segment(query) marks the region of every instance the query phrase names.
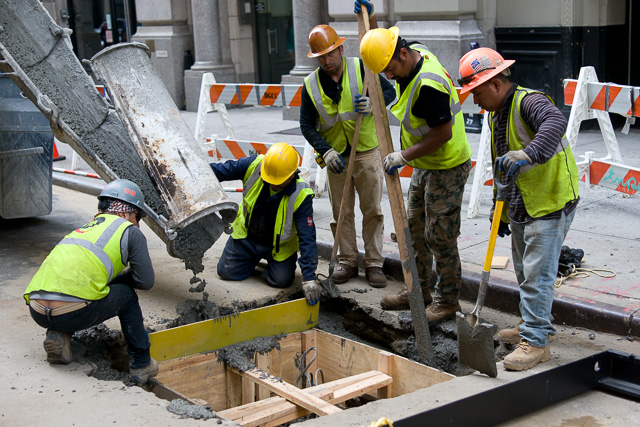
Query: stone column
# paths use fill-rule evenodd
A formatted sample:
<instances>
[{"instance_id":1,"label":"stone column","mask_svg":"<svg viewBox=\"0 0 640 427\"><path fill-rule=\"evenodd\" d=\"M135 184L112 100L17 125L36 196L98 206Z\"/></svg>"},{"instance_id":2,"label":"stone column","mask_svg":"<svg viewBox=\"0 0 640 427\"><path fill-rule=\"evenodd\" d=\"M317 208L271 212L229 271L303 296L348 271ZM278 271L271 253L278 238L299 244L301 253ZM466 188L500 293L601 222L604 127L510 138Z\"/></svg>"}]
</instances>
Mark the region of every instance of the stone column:
<instances>
[{"instance_id":1,"label":"stone column","mask_svg":"<svg viewBox=\"0 0 640 427\"><path fill-rule=\"evenodd\" d=\"M193 50L193 46L191 34L187 21L187 0L136 0L136 11L137 19L140 24L131 40L147 44L151 51L151 62L174 100L178 108L184 108L185 101L184 82L184 50Z\"/></svg>"},{"instance_id":2,"label":"stone column","mask_svg":"<svg viewBox=\"0 0 640 427\"><path fill-rule=\"evenodd\" d=\"M304 78L318 67L317 59L306 57L309 50L308 39L309 32L317 25L322 24L322 2L317 0L295 0L293 3L293 16L295 52L295 65L288 75L282 75L282 84L303 84ZM299 114L299 107L292 107L290 108L283 108L283 118L286 120L298 120Z\"/></svg>"},{"instance_id":3,"label":"stone column","mask_svg":"<svg viewBox=\"0 0 640 427\"><path fill-rule=\"evenodd\" d=\"M217 82L235 82L235 70L231 60L231 51L228 39L229 29L228 1L191 0L194 39L195 61L191 69L184 72L184 83L186 102L186 110L191 111L197 111L202 74L212 72Z\"/></svg>"}]
</instances>

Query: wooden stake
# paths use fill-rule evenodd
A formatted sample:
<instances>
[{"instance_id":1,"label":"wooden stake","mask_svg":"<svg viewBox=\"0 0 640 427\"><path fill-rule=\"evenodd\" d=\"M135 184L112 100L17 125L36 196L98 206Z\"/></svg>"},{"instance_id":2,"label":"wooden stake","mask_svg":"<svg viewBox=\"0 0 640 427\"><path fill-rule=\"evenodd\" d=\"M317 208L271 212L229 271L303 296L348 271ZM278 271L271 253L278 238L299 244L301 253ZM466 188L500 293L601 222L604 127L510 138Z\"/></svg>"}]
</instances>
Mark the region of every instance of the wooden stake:
<instances>
[{"instance_id":1,"label":"wooden stake","mask_svg":"<svg viewBox=\"0 0 640 427\"><path fill-rule=\"evenodd\" d=\"M409 292L409 302L416 340L418 355L422 362L427 363L432 359L433 349L418 277L414 251L404 204L403 195L398 173L394 171L393 175L385 174L388 195L391 208L405 283ZM378 74L374 74L365 66L365 81L369 82L368 92L371 102L379 145L381 159L393 151L393 146L385 104ZM360 42L369 28L369 18L365 7L358 16Z\"/></svg>"}]
</instances>

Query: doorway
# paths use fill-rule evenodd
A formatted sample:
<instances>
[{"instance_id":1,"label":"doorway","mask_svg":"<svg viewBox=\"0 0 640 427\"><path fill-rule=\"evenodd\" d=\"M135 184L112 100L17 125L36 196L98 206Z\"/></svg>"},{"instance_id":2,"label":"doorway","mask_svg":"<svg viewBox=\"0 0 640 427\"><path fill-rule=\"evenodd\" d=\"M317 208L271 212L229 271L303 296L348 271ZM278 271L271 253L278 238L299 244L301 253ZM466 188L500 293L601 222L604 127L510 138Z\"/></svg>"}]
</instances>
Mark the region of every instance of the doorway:
<instances>
[{"instance_id":1,"label":"doorway","mask_svg":"<svg viewBox=\"0 0 640 427\"><path fill-rule=\"evenodd\" d=\"M259 83L269 83L280 84L282 80L282 75L288 74L295 65L294 41L292 7L292 0L255 0L254 4L255 18L255 29L258 65L258 75Z\"/></svg>"}]
</instances>

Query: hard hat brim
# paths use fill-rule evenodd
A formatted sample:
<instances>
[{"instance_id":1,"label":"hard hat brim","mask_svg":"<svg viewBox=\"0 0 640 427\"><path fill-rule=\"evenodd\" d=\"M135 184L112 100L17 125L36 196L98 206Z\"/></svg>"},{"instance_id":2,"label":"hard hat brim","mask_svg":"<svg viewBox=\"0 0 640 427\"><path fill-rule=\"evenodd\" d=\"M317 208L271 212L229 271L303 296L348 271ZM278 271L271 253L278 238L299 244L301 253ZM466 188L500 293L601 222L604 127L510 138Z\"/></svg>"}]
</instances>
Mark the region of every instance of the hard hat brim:
<instances>
[{"instance_id":1,"label":"hard hat brim","mask_svg":"<svg viewBox=\"0 0 640 427\"><path fill-rule=\"evenodd\" d=\"M340 46L346 41L346 37L339 37L339 42L326 49L322 51L317 53L312 53L314 52L310 51L307 53L307 57L312 58L318 57L328 53L334 50Z\"/></svg>"},{"instance_id":2,"label":"hard hat brim","mask_svg":"<svg viewBox=\"0 0 640 427\"><path fill-rule=\"evenodd\" d=\"M481 85L490 80L497 75L515 63L515 60L504 60L502 64L498 66L494 69L488 70L488 72L479 76L479 78L475 79L468 84L463 86L460 91L460 95L466 93Z\"/></svg>"}]
</instances>

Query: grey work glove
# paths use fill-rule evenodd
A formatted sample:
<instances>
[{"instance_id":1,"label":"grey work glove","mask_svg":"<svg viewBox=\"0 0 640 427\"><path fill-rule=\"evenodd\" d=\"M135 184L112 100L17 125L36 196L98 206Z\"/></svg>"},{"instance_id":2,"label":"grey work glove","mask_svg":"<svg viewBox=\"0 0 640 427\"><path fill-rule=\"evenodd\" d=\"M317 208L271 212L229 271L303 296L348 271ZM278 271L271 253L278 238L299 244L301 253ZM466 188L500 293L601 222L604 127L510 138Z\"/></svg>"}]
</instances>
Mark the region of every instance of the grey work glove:
<instances>
[{"instance_id":1,"label":"grey work glove","mask_svg":"<svg viewBox=\"0 0 640 427\"><path fill-rule=\"evenodd\" d=\"M407 160L403 156L401 151L397 151L389 154L384 158L383 163L384 168L387 174L393 175L394 171L399 168L407 164Z\"/></svg>"},{"instance_id":2,"label":"grey work glove","mask_svg":"<svg viewBox=\"0 0 640 427\"><path fill-rule=\"evenodd\" d=\"M318 303L320 298L320 291L319 286L316 280L311 280L309 281L303 281L302 285L302 289L304 294L307 301L310 305L314 305Z\"/></svg>"},{"instance_id":3,"label":"grey work glove","mask_svg":"<svg viewBox=\"0 0 640 427\"><path fill-rule=\"evenodd\" d=\"M361 11L363 6L367 8L367 10L369 17L373 17L375 13L374 6L372 1L362 0L355 0L354 9L354 13L359 14Z\"/></svg>"},{"instance_id":4,"label":"grey work glove","mask_svg":"<svg viewBox=\"0 0 640 427\"><path fill-rule=\"evenodd\" d=\"M520 167L528 165L532 163L532 162L528 155L522 150L518 150L516 151L510 151L505 155L499 158L499 167L501 172L507 172L508 176L512 176Z\"/></svg>"},{"instance_id":5,"label":"grey work glove","mask_svg":"<svg viewBox=\"0 0 640 427\"><path fill-rule=\"evenodd\" d=\"M333 149L331 149L323 155L323 159L331 172L338 174L342 172L345 168L345 162L342 157L338 152Z\"/></svg>"},{"instance_id":6,"label":"grey work glove","mask_svg":"<svg viewBox=\"0 0 640 427\"><path fill-rule=\"evenodd\" d=\"M509 224L504 222L505 221L500 220L500 223L498 229L498 236L502 238L511 234L510 227L509 229ZM495 209L495 207L492 207L490 211L490 223L493 224L493 220Z\"/></svg>"},{"instance_id":7,"label":"grey work glove","mask_svg":"<svg viewBox=\"0 0 640 427\"><path fill-rule=\"evenodd\" d=\"M370 98L366 96L359 95L355 95L355 112L360 113L366 114L370 114L372 112Z\"/></svg>"}]
</instances>

